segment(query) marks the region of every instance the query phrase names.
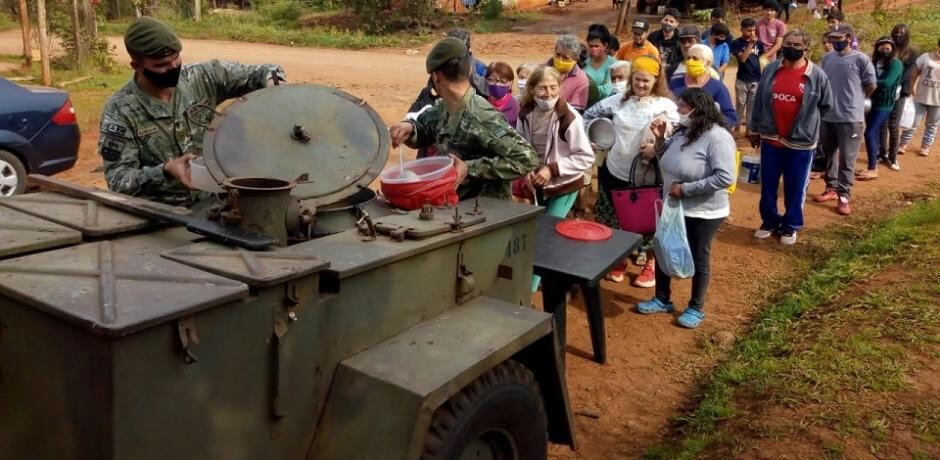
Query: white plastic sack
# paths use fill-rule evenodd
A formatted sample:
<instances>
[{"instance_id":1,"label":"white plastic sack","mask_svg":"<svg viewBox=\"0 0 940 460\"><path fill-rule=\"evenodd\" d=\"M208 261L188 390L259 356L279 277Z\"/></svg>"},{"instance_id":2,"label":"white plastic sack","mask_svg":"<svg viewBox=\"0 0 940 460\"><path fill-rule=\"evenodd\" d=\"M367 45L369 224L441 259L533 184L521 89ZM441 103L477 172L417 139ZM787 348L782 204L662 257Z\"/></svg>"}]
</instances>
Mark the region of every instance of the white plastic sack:
<instances>
[{"instance_id":1,"label":"white plastic sack","mask_svg":"<svg viewBox=\"0 0 940 460\"><path fill-rule=\"evenodd\" d=\"M916 110L915 108L915 104L911 97L905 101L905 105L900 116L899 121L899 127L906 129L912 129L914 124L915 114Z\"/></svg>"},{"instance_id":2,"label":"white plastic sack","mask_svg":"<svg viewBox=\"0 0 940 460\"><path fill-rule=\"evenodd\" d=\"M818 10L814 10L813 13L813 18L817 20L822 19L822 15Z\"/></svg>"},{"instance_id":3,"label":"white plastic sack","mask_svg":"<svg viewBox=\"0 0 940 460\"><path fill-rule=\"evenodd\" d=\"M681 199L667 197L665 203L657 201L657 206L662 208L658 219L653 241L653 246L656 258L656 262L661 270L670 277L681 279L693 276L695 269L691 251L688 242Z\"/></svg>"}]
</instances>

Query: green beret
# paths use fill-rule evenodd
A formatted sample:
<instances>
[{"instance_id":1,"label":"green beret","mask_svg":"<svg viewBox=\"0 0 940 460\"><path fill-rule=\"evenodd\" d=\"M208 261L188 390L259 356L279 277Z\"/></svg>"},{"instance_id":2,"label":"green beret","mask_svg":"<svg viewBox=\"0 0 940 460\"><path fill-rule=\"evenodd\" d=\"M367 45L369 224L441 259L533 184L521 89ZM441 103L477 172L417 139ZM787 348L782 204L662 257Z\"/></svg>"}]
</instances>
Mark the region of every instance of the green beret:
<instances>
[{"instance_id":1,"label":"green beret","mask_svg":"<svg viewBox=\"0 0 940 460\"><path fill-rule=\"evenodd\" d=\"M129 54L160 58L169 56L182 50L182 45L179 39L170 27L164 23L151 17L141 17L134 20L125 32L124 39L125 46Z\"/></svg>"},{"instance_id":2,"label":"green beret","mask_svg":"<svg viewBox=\"0 0 940 460\"><path fill-rule=\"evenodd\" d=\"M428 55L426 61L426 67L428 74L436 70L451 60L461 57L467 52L466 48L462 40L452 37L448 37L439 41L432 49Z\"/></svg>"}]
</instances>

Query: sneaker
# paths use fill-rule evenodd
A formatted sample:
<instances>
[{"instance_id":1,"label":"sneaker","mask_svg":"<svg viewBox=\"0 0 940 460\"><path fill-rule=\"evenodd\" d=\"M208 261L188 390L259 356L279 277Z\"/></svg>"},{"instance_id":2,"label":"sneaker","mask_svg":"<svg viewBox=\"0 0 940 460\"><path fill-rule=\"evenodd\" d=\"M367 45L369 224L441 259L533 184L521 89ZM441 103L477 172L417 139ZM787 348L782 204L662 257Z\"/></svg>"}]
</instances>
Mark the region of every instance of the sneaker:
<instances>
[{"instance_id":1,"label":"sneaker","mask_svg":"<svg viewBox=\"0 0 940 460\"><path fill-rule=\"evenodd\" d=\"M638 253L635 259L635 264L638 266L645 266L647 262L648 257L647 254L647 250L643 248L641 248Z\"/></svg>"},{"instance_id":2,"label":"sneaker","mask_svg":"<svg viewBox=\"0 0 940 460\"><path fill-rule=\"evenodd\" d=\"M815 172L811 172L810 177L811 180L816 180L822 178L824 175L825 174L821 172L817 172L813 171Z\"/></svg>"},{"instance_id":3,"label":"sneaker","mask_svg":"<svg viewBox=\"0 0 940 460\"><path fill-rule=\"evenodd\" d=\"M855 175L856 180L863 181L868 181L873 180L878 178L877 170L866 170L868 171L863 171Z\"/></svg>"},{"instance_id":4,"label":"sneaker","mask_svg":"<svg viewBox=\"0 0 940 460\"><path fill-rule=\"evenodd\" d=\"M796 243L797 239L797 232L793 230L789 230L781 233L780 239L780 243L786 245L792 245Z\"/></svg>"},{"instance_id":5,"label":"sneaker","mask_svg":"<svg viewBox=\"0 0 940 460\"><path fill-rule=\"evenodd\" d=\"M894 162L889 165L889 169L896 171L900 171L901 168L897 162Z\"/></svg>"},{"instance_id":6,"label":"sneaker","mask_svg":"<svg viewBox=\"0 0 940 460\"><path fill-rule=\"evenodd\" d=\"M776 229L772 229L762 226L754 232L754 237L761 240L766 239L770 237L775 233Z\"/></svg>"},{"instance_id":7,"label":"sneaker","mask_svg":"<svg viewBox=\"0 0 940 460\"><path fill-rule=\"evenodd\" d=\"M633 282L634 286L646 288L650 288L655 287L656 283L655 276L655 259L649 259L638 277Z\"/></svg>"},{"instance_id":8,"label":"sneaker","mask_svg":"<svg viewBox=\"0 0 940 460\"><path fill-rule=\"evenodd\" d=\"M610 281L617 283L622 282L625 278L626 265L620 264L615 267L607 274L605 278Z\"/></svg>"},{"instance_id":9,"label":"sneaker","mask_svg":"<svg viewBox=\"0 0 940 460\"><path fill-rule=\"evenodd\" d=\"M849 198L841 195L838 199L837 212L842 215L847 215L851 214L852 210L850 206Z\"/></svg>"},{"instance_id":10,"label":"sneaker","mask_svg":"<svg viewBox=\"0 0 940 460\"><path fill-rule=\"evenodd\" d=\"M930 148L930 146L922 146L918 153L920 157L921 156L925 157L929 156Z\"/></svg>"},{"instance_id":11,"label":"sneaker","mask_svg":"<svg viewBox=\"0 0 940 460\"><path fill-rule=\"evenodd\" d=\"M905 154L908 146L907 144L903 144L899 145L897 153L898 155L902 155Z\"/></svg>"},{"instance_id":12,"label":"sneaker","mask_svg":"<svg viewBox=\"0 0 940 460\"><path fill-rule=\"evenodd\" d=\"M814 197L814 201L819 202L825 202L837 199L838 195L835 189L827 187L824 192Z\"/></svg>"}]
</instances>

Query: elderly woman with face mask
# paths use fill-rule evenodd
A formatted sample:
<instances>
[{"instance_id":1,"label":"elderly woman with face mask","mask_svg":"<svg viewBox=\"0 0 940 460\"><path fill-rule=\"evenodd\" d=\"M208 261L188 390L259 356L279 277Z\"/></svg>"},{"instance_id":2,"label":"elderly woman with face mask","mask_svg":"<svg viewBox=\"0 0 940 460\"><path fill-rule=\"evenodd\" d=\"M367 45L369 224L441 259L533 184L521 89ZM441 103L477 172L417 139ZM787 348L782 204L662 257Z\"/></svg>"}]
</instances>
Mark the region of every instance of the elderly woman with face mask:
<instances>
[{"instance_id":1,"label":"elderly woman with face mask","mask_svg":"<svg viewBox=\"0 0 940 460\"><path fill-rule=\"evenodd\" d=\"M562 35L556 40L554 56L546 64L555 68L561 76L561 93L560 97L581 112L587 107L589 95L590 83L586 73L578 65L579 57L581 53L581 45L576 37L572 35Z\"/></svg>"},{"instance_id":2,"label":"elderly woman with face mask","mask_svg":"<svg viewBox=\"0 0 940 460\"><path fill-rule=\"evenodd\" d=\"M488 66L485 74L487 85L488 95L487 99L494 108L501 112L506 119L509 125L514 127L516 125L519 108L517 100L512 97L512 86L514 78L512 67L504 62L494 62Z\"/></svg>"},{"instance_id":3,"label":"elderly woman with face mask","mask_svg":"<svg viewBox=\"0 0 940 460\"><path fill-rule=\"evenodd\" d=\"M523 137L532 144L539 158L539 166L518 182L518 186L514 187L514 193L524 195L527 189L538 204L545 206L547 214L564 218L575 204L579 189L584 186L584 175L593 167L594 153L584 127L583 120L574 107L560 98L561 88L561 75L552 67L542 67L530 74L523 98L516 128ZM537 288L539 280L537 276L532 284L533 291Z\"/></svg>"},{"instance_id":4,"label":"elderly woman with face mask","mask_svg":"<svg viewBox=\"0 0 940 460\"><path fill-rule=\"evenodd\" d=\"M737 116L728 90L722 82L708 74L713 64L713 54L711 48L706 45L697 44L690 47L686 55L685 67L686 73L674 76L669 83L669 88L674 95L680 95L688 88L701 88L709 94L718 105L727 127L734 127L737 123Z\"/></svg>"},{"instance_id":5,"label":"elderly woman with face mask","mask_svg":"<svg viewBox=\"0 0 940 460\"><path fill-rule=\"evenodd\" d=\"M615 129L615 141L604 162L598 169L598 196L594 211L597 221L613 228L620 228L610 195L612 190L627 188L634 179L630 177L631 167L643 144L648 140L649 126L655 118L675 124L679 119L676 104L671 100L665 82L665 70L657 60L647 56L634 58L631 69L629 86L623 94L615 94L601 101L584 114L585 121L600 118L611 119ZM641 287L655 287L655 263L652 257L646 257L645 251L637 258L643 262L644 268L634 284ZM638 184L652 183L647 179L655 174L655 166L640 165L636 180ZM608 274L609 279L618 282L624 279L625 263Z\"/></svg>"},{"instance_id":6,"label":"elderly woman with face mask","mask_svg":"<svg viewBox=\"0 0 940 460\"><path fill-rule=\"evenodd\" d=\"M631 66L630 61L616 61L610 68L610 76L612 88L612 94L623 94L629 86L629 78Z\"/></svg>"}]
</instances>

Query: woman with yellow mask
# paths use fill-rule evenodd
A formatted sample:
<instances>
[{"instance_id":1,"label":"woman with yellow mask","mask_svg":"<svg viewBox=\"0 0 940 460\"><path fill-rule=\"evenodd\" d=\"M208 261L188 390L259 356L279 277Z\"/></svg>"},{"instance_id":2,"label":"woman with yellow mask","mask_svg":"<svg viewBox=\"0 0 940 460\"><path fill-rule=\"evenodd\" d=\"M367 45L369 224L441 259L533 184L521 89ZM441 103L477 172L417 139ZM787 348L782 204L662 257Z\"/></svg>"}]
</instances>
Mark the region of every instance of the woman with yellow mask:
<instances>
[{"instance_id":1,"label":"woman with yellow mask","mask_svg":"<svg viewBox=\"0 0 940 460\"><path fill-rule=\"evenodd\" d=\"M561 98L579 111L583 111L587 107L589 92L589 81L585 71L578 66L578 62L581 52L581 45L576 37L572 35L562 35L556 40L554 56L546 64L555 68L561 75Z\"/></svg>"},{"instance_id":2,"label":"woman with yellow mask","mask_svg":"<svg viewBox=\"0 0 940 460\"><path fill-rule=\"evenodd\" d=\"M726 125L729 129L737 124L737 118L734 106L727 88L720 80L711 76L709 71L712 67L713 61L713 54L711 48L702 44L691 45L686 54L685 73L674 76L669 83L669 88L673 94L679 96L686 88L701 88L711 96L719 107Z\"/></svg>"}]
</instances>

